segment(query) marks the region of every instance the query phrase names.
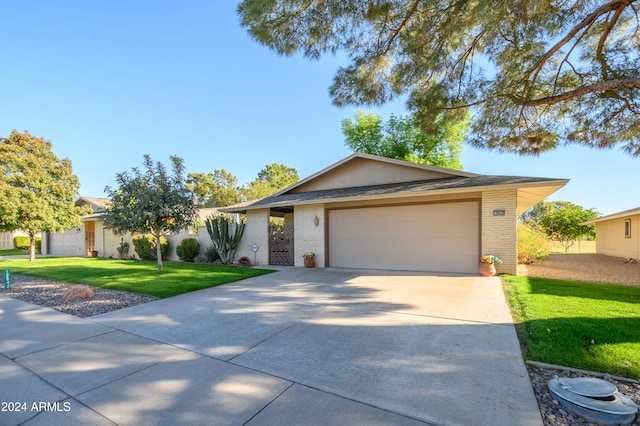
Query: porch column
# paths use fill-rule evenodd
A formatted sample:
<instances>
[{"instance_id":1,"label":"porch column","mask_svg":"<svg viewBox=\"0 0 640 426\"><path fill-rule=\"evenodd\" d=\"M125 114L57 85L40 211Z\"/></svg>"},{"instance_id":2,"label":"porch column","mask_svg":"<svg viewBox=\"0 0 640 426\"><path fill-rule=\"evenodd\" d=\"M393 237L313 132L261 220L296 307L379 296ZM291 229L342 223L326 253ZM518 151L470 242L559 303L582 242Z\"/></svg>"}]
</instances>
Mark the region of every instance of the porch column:
<instances>
[{"instance_id":1,"label":"porch column","mask_svg":"<svg viewBox=\"0 0 640 426\"><path fill-rule=\"evenodd\" d=\"M270 209L259 209L257 210L251 210L247 211L246 224L240 244L236 252L236 256L235 263L241 257L247 256L254 265L254 253L251 248L255 244L259 246L259 250L256 253L255 260L258 266L266 266L269 262L269 225Z\"/></svg>"},{"instance_id":2,"label":"porch column","mask_svg":"<svg viewBox=\"0 0 640 426\"><path fill-rule=\"evenodd\" d=\"M295 266L304 266L304 260L301 255L305 252L315 252L316 267L325 267L325 227L324 204L314 204L312 205L300 205L294 207L294 229L295 235L294 240L295 244L294 257Z\"/></svg>"},{"instance_id":3,"label":"porch column","mask_svg":"<svg viewBox=\"0 0 640 426\"><path fill-rule=\"evenodd\" d=\"M513 190L489 191L482 193L482 216L481 255L493 255L498 257L504 262L500 265L496 265L497 272L516 275L517 271L517 190Z\"/></svg>"}]
</instances>

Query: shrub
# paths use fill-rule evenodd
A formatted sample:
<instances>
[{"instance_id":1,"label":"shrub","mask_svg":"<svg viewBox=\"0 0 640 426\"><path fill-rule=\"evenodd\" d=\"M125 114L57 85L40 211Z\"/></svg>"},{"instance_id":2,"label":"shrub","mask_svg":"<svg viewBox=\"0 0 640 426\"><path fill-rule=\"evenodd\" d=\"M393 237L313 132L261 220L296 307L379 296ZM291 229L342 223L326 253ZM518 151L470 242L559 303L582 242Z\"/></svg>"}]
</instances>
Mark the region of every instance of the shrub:
<instances>
[{"instance_id":1,"label":"shrub","mask_svg":"<svg viewBox=\"0 0 640 426\"><path fill-rule=\"evenodd\" d=\"M535 260L544 258L548 256L552 248L552 243L548 238L544 232L531 225L519 222L518 225L518 263L525 264L532 264Z\"/></svg>"},{"instance_id":2,"label":"shrub","mask_svg":"<svg viewBox=\"0 0 640 426\"><path fill-rule=\"evenodd\" d=\"M156 249L156 240L154 236L150 234L146 234L133 237L133 243L135 250L140 258L143 260L157 260ZM166 257L169 251L169 241L163 236L160 237L161 253L163 259Z\"/></svg>"},{"instance_id":3,"label":"shrub","mask_svg":"<svg viewBox=\"0 0 640 426\"><path fill-rule=\"evenodd\" d=\"M199 255L200 249L200 244L196 239L192 238L184 238L176 248L176 253L178 257L182 260L186 262L193 262L195 258Z\"/></svg>"},{"instance_id":4,"label":"shrub","mask_svg":"<svg viewBox=\"0 0 640 426\"><path fill-rule=\"evenodd\" d=\"M30 246L30 236L14 236L14 248L22 250L29 250ZM39 253L41 252L41 238L36 236L35 242L36 252Z\"/></svg>"},{"instance_id":5,"label":"shrub","mask_svg":"<svg viewBox=\"0 0 640 426\"><path fill-rule=\"evenodd\" d=\"M120 244L117 248L118 254L119 259L126 259L129 257L128 255L130 248L129 242L125 242L123 238L121 238L121 240Z\"/></svg>"},{"instance_id":6,"label":"shrub","mask_svg":"<svg viewBox=\"0 0 640 426\"><path fill-rule=\"evenodd\" d=\"M27 236L15 236L14 239L14 247L17 249L25 250L30 248L30 238Z\"/></svg>"},{"instance_id":7,"label":"shrub","mask_svg":"<svg viewBox=\"0 0 640 426\"><path fill-rule=\"evenodd\" d=\"M206 248L204 252L204 255L207 260L207 262L212 263L213 263L221 258L220 257L217 251L213 245L211 245Z\"/></svg>"}]
</instances>

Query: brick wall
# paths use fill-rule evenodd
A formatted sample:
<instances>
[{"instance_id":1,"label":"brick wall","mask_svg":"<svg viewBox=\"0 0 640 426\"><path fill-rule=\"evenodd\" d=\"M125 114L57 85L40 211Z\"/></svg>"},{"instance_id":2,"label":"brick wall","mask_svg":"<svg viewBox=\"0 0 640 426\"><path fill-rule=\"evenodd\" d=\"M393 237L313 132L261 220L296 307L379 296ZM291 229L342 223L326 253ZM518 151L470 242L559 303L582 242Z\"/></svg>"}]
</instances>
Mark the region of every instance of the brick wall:
<instances>
[{"instance_id":1,"label":"brick wall","mask_svg":"<svg viewBox=\"0 0 640 426\"><path fill-rule=\"evenodd\" d=\"M482 218L481 255L489 254L497 256L504 262L500 265L496 266L498 273L516 274L517 270L517 224L516 220L517 216L516 212L517 202L517 190L488 191L482 193Z\"/></svg>"}]
</instances>

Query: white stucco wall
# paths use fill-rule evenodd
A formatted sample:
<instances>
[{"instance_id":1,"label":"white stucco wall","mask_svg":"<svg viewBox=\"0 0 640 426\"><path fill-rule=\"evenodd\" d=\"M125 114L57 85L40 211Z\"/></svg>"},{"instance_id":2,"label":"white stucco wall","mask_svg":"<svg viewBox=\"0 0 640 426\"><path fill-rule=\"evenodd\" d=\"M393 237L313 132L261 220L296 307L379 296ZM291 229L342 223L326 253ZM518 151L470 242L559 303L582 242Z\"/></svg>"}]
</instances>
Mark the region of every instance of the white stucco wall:
<instances>
[{"instance_id":1,"label":"white stucco wall","mask_svg":"<svg viewBox=\"0 0 640 426\"><path fill-rule=\"evenodd\" d=\"M294 207L294 258L295 266L304 266L304 260L301 255L305 252L315 252L316 267L325 267L325 225L324 204L314 204L312 205L302 205ZM316 227L315 223L316 216L319 222Z\"/></svg>"},{"instance_id":2,"label":"white stucco wall","mask_svg":"<svg viewBox=\"0 0 640 426\"><path fill-rule=\"evenodd\" d=\"M249 258L254 266L266 266L269 262L269 219L270 213L269 209L260 209L247 211L246 224L242 239L237 251L235 262L241 257L245 256ZM254 253L251 248L255 244L259 245L259 249L255 254L255 259L256 263L254 263Z\"/></svg>"}]
</instances>

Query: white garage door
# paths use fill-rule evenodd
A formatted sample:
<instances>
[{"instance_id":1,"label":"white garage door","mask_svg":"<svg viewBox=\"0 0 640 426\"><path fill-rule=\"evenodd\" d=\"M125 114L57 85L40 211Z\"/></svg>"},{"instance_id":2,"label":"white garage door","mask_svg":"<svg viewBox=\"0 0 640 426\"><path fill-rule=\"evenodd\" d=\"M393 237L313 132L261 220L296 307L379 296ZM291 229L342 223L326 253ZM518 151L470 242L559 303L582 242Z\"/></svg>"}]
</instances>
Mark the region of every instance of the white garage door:
<instances>
[{"instance_id":1,"label":"white garage door","mask_svg":"<svg viewBox=\"0 0 640 426\"><path fill-rule=\"evenodd\" d=\"M450 203L329 210L329 265L333 267L343 267L472 273L477 272L479 257L479 239L480 215L478 202L456 202Z\"/></svg>"}]
</instances>

